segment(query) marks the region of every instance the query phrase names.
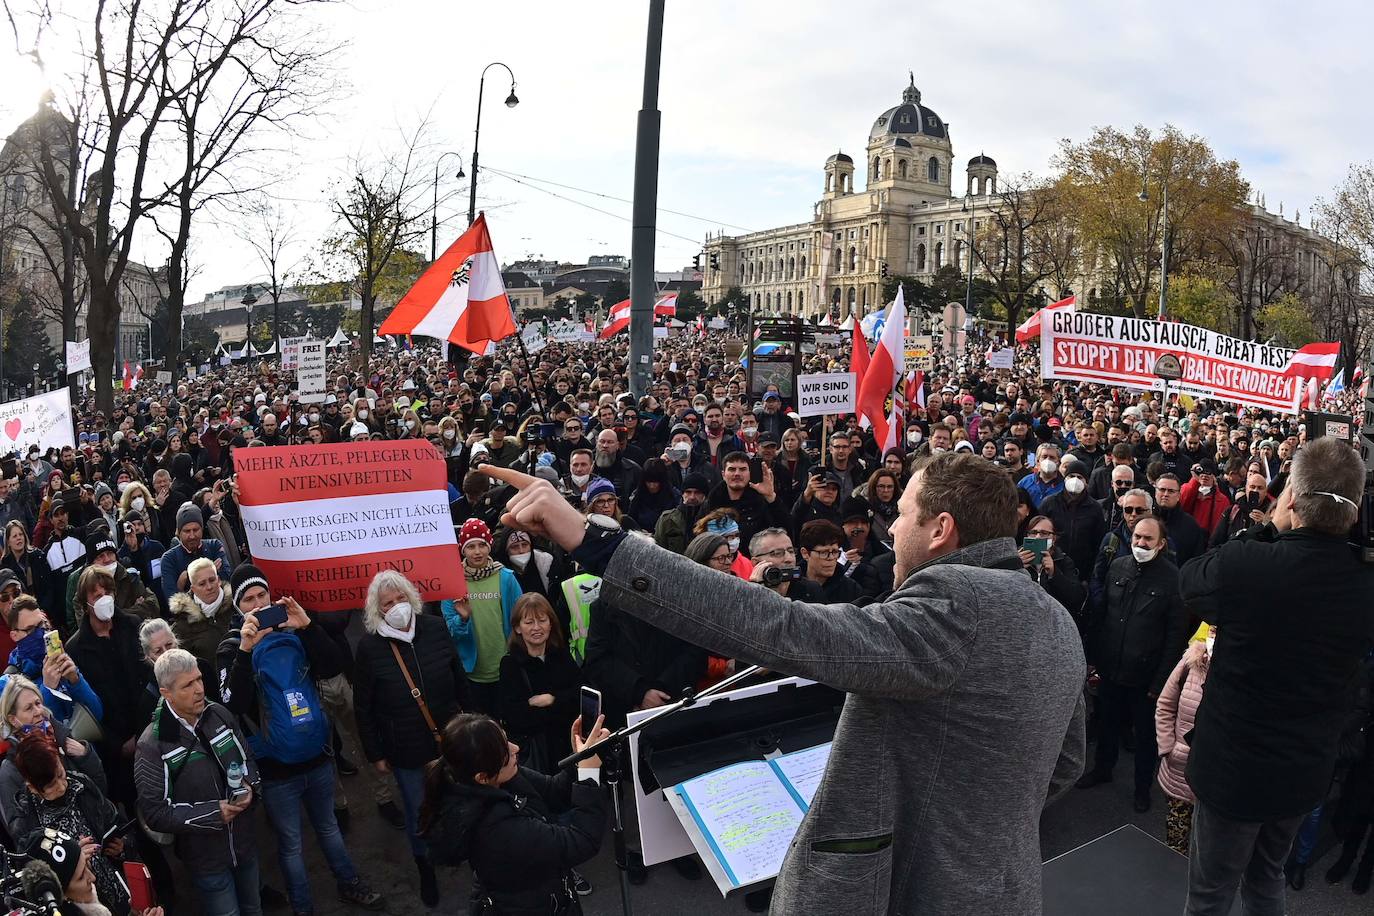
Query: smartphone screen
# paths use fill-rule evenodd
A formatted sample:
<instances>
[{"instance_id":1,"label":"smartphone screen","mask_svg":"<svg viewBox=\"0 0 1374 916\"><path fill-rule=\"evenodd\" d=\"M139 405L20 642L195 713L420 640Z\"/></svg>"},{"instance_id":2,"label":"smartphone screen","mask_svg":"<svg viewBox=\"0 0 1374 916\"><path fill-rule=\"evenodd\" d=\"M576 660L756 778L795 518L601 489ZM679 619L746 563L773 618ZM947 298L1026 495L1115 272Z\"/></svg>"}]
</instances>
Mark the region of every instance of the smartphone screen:
<instances>
[{"instance_id":1,"label":"smartphone screen","mask_svg":"<svg viewBox=\"0 0 1374 916\"><path fill-rule=\"evenodd\" d=\"M601 692L593 688L582 686L580 696L580 710L581 724L580 729L582 737L585 740L593 728L601 710Z\"/></svg>"},{"instance_id":2,"label":"smartphone screen","mask_svg":"<svg viewBox=\"0 0 1374 916\"><path fill-rule=\"evenodd\" d=\"M49 630L46 635L46 654L50 656L60 655L63 651L63 646L61 636L59 632L55 630Z\"/></svg>"}]
</instances>

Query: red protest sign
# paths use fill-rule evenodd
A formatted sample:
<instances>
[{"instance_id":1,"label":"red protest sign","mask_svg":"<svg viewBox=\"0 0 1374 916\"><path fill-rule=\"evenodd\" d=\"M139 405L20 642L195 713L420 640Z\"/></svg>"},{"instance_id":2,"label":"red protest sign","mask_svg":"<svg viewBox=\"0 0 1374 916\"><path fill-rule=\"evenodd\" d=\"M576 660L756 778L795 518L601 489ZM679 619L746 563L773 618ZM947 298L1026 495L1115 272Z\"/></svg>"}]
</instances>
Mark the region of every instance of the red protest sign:
<instances>
[{"instance_id":1,"label":"red protest sign","mask_svg":"<svg viewBox=\"0 0 1374 916\"><path fill-rule=\"evenodd\" d=\"M290 595L309 610L343 610L363 607L369 582L382 569L396 569L413 582L424 600L464 597L466 589L449 508L444 461L427 441L411 442L369 442L243 449L235 450L234 462L238 477L241 513L254 562L265 572L275 595Z\"/></svg>"}]
</instances>

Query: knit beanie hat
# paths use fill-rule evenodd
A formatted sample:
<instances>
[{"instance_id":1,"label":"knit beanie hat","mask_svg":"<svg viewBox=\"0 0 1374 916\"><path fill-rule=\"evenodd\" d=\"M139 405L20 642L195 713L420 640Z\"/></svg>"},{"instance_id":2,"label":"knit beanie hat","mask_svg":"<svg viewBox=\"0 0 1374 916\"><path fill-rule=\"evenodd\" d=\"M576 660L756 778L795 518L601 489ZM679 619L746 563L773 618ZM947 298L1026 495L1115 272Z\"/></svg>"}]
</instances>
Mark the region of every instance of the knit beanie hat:
<instances>
[{"instance_id":1,"label":"knit beanie hat","mask_svg":"<svg viewBox=\"0 0 1374 916\"><path fill-rule=\"evenodd\" d=\"M710 483L708 478L705 474L698 471L689 473L684 476L682 487L683 491L690 490L696 490L703 493L708 493L710 489Z\"/></svg>"},{"instance_id":2,"label":"knit beanie hat","mask_svg":"<svg viewBox=\"0 0 1374 916\"><path fill-rule=\"evenodd\" d=\"M48 827L32 841L26 851L29 856L50 866L63 890L68 886L74 877L82 860L81 848L76 839L64 832Z\"/></svg>"},{"instance_id":3,"label":"knit beanie hat","mask_svg":"<svg viewBox=\"0 0 1374 916\"><path fill-rule=\"evenodd\" d=\"M493 539L489 529L485 522L478 518L470 518L461 526L458 538L458 544L461 552L464 546L470 541L477 539L485 541L488 545L492 544Z\"/></svg>"},{"instance_id":4,"label":"knit beanie hat","mask_svg":"<svg viewBox=\"0 0 1374 916\"><path fill-rule=\"evenodd\" d=\"M178 509L175 518L175 525L178 535L185 525L193 523L204 526L204 518L201 509L193 503L188 501L183 503Z\"/></svg>"},{"instance_id":5,"label":"knit beanie hat","mask_svg":"<svg viewBox=\"0 0 1374 916\"><path fill-rule=\"evenodd\" d=\"M232 603L237 609L245 592L255 586L261 586L270 593L270 586L261 570L251 563L243 563L235 569L230 579Z\"/></svg>"},{"instance_id":6,"label":"knit beanie hat","mask_svg":"<svg viewBox=\"0 0 1374 916\"><path fill-rule=\"evenodd\" d=\"M584 501L586 505L590 505L594 500L601 496L607 495L616 496L617 494L614 484L610 481L606 479L597 477L592 479L589 483L584 495Z\"/></svg>"},{"instance_id":7,"label":"knit beanie hat","mask_svg":"<svg viewBox=\"0 0 1374 916\"><path fill-rule=\"evenodd\" d=\"M101 552L108 551L117 553L118 548L107 530L90 535L86 540L85 546L87 558L92 562Z\"/></svg>"}]
</instances>

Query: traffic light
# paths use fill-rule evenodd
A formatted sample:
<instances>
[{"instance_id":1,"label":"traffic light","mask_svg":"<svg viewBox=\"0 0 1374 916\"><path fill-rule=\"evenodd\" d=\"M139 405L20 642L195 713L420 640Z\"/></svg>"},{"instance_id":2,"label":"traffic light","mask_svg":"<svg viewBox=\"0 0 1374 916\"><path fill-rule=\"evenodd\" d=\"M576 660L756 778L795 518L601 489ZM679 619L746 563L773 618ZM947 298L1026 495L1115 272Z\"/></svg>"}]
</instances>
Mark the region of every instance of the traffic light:
<instances>
[{"instance_id":1,"label":"traffic light","mask_svg":"<svg viewBox=\"0 0 1374 916\"><path fill-rule=\"evenodd\" d=\"M720 259L718 253L712 253L710 256L710 265L712 270L716 271L720 271Z\"/></svg>"},{"instance_id":2,"label":"traffic light","mask_svg":"<svg viewBox=\"0 0 1374 916\"><path fill-rule=\"evenodd\" d=\"M698 254L693 256L693 271L700 271L701 267L701 256L702 255Z\"/></svg>"}]
</instances>

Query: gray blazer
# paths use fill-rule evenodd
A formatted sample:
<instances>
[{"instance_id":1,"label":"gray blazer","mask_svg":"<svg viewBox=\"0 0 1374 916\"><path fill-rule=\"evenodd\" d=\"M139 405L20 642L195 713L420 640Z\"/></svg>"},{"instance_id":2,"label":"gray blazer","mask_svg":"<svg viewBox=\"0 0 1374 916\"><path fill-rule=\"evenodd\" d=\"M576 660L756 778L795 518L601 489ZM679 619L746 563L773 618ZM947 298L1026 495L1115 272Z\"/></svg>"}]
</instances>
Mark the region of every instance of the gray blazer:
<instances>
[{"instance_id":1,"label":"gray blazer","mask_svg":"<svg viewBox=\"0 0 1374 916\"><path fill-rule=\"evenodd\" d=\"M802 604L663 550L647 540L630 536L613 552L600 596L611 605L714 652L790 675L804 676L848 692L825 775L780 873L773 896L773 913L1022 916L1041 913L1041 861L1038 826L1043 806L1082 774L1084 758L1084 653L1071 615L1024 573L1011 538L982 542L932 561L912 573L886 602L861 607Z\"/></svg>"}]
</instances>

